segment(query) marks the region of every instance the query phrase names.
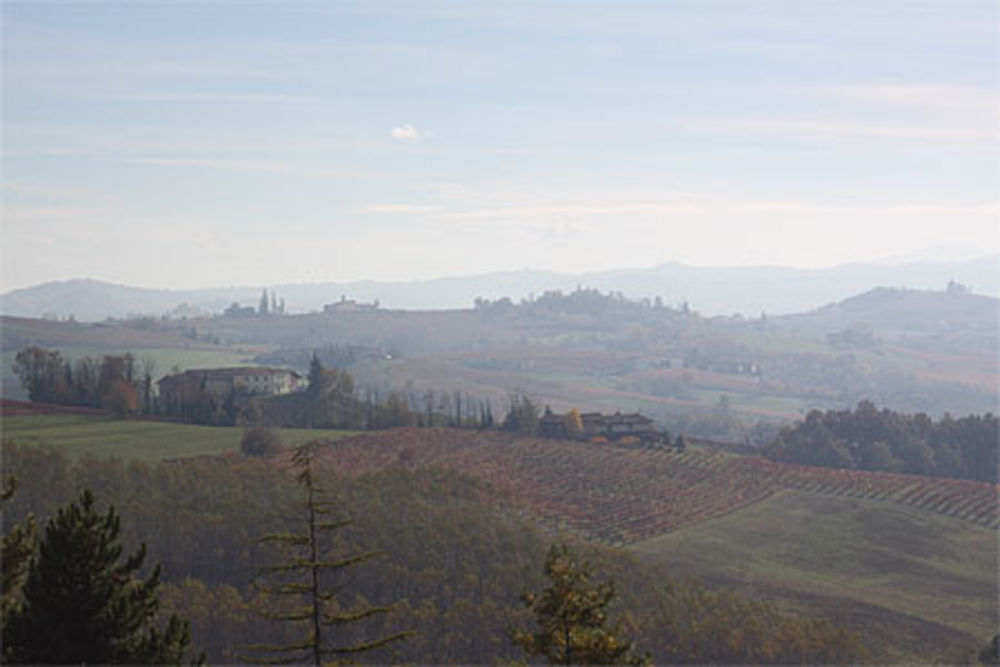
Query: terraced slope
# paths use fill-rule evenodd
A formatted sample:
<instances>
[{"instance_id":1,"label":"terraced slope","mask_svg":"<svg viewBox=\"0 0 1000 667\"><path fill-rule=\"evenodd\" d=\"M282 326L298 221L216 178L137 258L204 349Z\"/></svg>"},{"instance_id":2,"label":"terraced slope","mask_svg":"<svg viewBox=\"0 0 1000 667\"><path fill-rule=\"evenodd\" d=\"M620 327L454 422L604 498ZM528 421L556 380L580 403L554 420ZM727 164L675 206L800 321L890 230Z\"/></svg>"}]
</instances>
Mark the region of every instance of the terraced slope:
<instances>
[{"instance_id":1,"label":"terraced slope","mask_svg":"<svg viewBox=\"0 0 1000 667\"><path fill-rule=\"evenodd\" d=\"M765 499L784 489L802 489L816 494L857 497L910 506L995 529L998 519L996 484L893 474L836 470L775 463L761 458L714 453L696 449L686 451L630 449L612 445L511 437L503 434L442 429L396 429L341 440L331 445L326 456L340 469L349 472L364 472L394 465L413 467L439 466L457 469L481 479L510 494L522 508L546 522L615 544L628 544L720 516Z\"/></svg>"},{"instance_id":2,"label":"terraced slope","mask_svg":"<svg viewBox=\"0 0 1000 667\"><path fill-rule=\"evenodd\" d=\"M905 475L834 470L774 463L760 458L691 450L685 452L636 450L606 445L520 438L464 431L402 429L332 442L325 457L342 471L357 473L392 466L454 468L484 480L513 497L516 507L552 526L627 547L642 557L662 563L671 573L697 575L712 584L757 594L799 614L828 619L858 632L877 663L965 663L997 630L997 485Z\"/></svg>"}]
</instances>

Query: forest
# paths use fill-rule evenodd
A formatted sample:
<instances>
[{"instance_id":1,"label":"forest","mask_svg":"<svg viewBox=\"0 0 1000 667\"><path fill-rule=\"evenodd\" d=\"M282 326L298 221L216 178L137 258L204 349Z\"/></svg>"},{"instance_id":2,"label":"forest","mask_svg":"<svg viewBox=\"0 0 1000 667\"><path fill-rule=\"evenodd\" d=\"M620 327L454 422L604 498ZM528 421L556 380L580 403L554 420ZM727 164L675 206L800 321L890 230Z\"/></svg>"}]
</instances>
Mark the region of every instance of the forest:
<instances>
[{"instance_id":1,"label":"forest","mask_svg":"<svg viewBox=\"0 0 1000 667\"><path fill-rule=\"evenodd\" d=\"M884 408L879 411L871 401L862 401L852 410L811 411L802 421L782 429L777 436L766 448L766 452L773 460L816 466L905 473L994 482L998 481L998 443L1000 439L1000 420L991 413L955 418L948 414L936 421L924 413L907 415Z\"/></svg>"}]
</instances>

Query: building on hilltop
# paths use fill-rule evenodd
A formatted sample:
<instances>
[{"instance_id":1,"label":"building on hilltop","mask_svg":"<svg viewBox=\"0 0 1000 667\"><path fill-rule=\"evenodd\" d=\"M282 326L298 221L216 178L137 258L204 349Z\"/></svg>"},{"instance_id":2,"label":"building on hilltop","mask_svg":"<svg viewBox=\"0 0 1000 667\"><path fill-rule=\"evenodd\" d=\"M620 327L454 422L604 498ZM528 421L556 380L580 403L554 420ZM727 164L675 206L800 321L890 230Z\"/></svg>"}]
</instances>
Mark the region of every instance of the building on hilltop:
<instances>
[{"instance_id":1,"label":"building on hilltop","mask_svg":"<svg viewBox=\"0 0 1000 667\"><path fill-rule=\"evenodd\" d=\"M238 302L234 302L224 310L223 316L228 317L254 317L257 313L255 308L251 306L241 306Z\"/></svg>"},{"instance_id":2,"label":"building on hilltop","mask_svg":"<svg viewBox=\"0 0 1000 667\"><path fill-rule=\"evenodd\" d=\"M380 305L378 299L370 303L360 303L352 299L347 299L345 295L342 295L340 301L324 305L324 313L329 314L347 312L353 312L374 311L378 309Z\"/></svg>"}]
</instances>

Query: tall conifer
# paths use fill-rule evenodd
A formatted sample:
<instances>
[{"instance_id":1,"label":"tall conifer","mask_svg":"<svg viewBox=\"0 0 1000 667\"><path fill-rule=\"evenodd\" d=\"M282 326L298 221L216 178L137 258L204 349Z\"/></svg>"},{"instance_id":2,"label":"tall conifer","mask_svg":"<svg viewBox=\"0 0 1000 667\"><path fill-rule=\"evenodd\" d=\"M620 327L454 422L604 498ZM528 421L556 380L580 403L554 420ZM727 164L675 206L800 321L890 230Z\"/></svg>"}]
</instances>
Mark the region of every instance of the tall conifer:
<instances>
[{"instance_id":1,"label":"tall conifer","mask_svg":"<svg viewBox=\"0 0 1000 667\"><path fill-rule=\"evenodd\" d=\"M341 572L374 558L383 552L372 551L329 557L323 534L348 526L350 521L314 480L316 443L308 443L294 451L293 460L299 471L296 479L303 489L305 497L301 506L304 524L301 531L266 535L260 541L279 545L284 553L282 560L261 570L261 574L277 581L263 588L276 598L276 605L263 614L270 619L302 625L306 635L301 641L283 645L256 645L245 647L255 654L251 661L271 664L312 663L316 665L344 662L352 656L382 647L409 634L403 631L381 638L343 646L334 645L336 637L326 633L328 629L346 626L389 611L391 607L371 606L351 611L341 611L337 605L336 590L327 590L323 584L323 574Z\"/></svg>"}]
</instances>

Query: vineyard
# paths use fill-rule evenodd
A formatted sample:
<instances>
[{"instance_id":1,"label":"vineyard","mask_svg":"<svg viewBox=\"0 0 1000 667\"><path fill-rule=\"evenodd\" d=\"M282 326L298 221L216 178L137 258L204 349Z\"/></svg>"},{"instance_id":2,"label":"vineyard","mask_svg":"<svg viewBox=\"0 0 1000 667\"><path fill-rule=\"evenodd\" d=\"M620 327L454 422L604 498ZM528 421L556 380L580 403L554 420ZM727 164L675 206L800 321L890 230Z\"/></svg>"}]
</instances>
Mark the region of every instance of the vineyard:
<instances>
[{"instance_id":1,"label":"vineyard","mask_svg":"<svg viewBox=\"0 0 1000 667\"><path fill-rule=\"evenodd\" d=\"M501 434L442 429L397 429L339 440L329 444L324 458L342 473L358 474L392 466L452 468L482 480L510 497L516 507L552 526L616 544L628 544L731 512L764 499L785 488L893 502L966 520L992 529L1000 525L997 484L866 471L839 470L777 463L761 458L690 449L681 453L671 449L641 450L601 444L522 438Z\"/></svg>"}]
</instances>

